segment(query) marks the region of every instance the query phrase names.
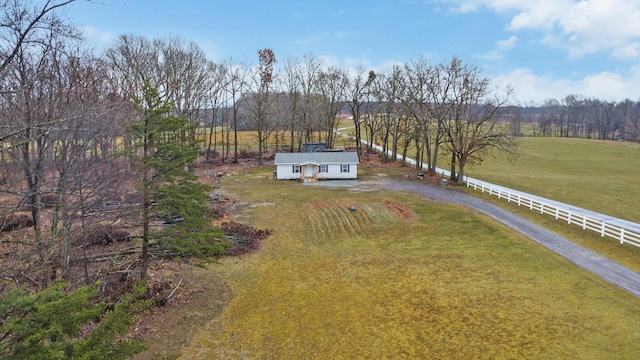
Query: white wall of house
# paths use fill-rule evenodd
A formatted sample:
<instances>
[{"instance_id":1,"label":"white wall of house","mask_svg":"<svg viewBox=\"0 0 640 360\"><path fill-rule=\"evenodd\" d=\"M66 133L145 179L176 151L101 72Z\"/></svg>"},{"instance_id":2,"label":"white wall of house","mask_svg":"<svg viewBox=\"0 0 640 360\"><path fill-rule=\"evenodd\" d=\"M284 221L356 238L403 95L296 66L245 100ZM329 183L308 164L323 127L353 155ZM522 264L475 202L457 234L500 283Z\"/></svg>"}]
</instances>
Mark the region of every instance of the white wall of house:
<instances>
[{"instance_id":1,"label":"white wall of house","mask_svg":"<svg viewBox=\"0 0 640 360\"><path fill-rule=\"evenodd\" d=\"M358 175L357 173L359 160L356 152L319 152L315 153L280 153L276 154L275 160L277 179L356 179Z\"/></svg>"},{"instance_id":2,"label":"white wall of house","mask_svg":"<svg viewBox=\"0 0 640 360\"><path fill-rule=\"evenodd\" d=\"M348 167L343 169L343 165L337 164L328 164L327 167L328 172L324 173L320 171L318 178L323 179L357 179L357 170L358 164L352 164L344 165L344 166Z\"/></svg>"},{"instance_id":3,"label":"white wall of house","mask_svg":"<svg viewBox=\"0 0 640 360\"><path fill-rule=\"evenodd\" d=\"M277 165L277 179L284 180L297 179L301 179L301 173L294 173L293 165L289 164L285 164L281 165Z\"/></svg>"},{"instance_id":4,"label":"white wall of house","mask_svg":"<svg viewBox=\"0 0 640 360\"><path fill-rule=\"evenodd\" d=\"M348 169L344 168L344 166L340 164L327 164L327 172L319 172L317 178L320 179L357 179L358 164L353 164L346 165ZM294 179L301 179L302 169L302 165L299 165L300 168L300 172L294 172L294 165L290 164L284 164L280 165L277 165L277 179L283 180ZM305 177L315 177L315 170L321 170L319 165L311 164L304 165L305 171Z\"/></svg>"}]
</instances>

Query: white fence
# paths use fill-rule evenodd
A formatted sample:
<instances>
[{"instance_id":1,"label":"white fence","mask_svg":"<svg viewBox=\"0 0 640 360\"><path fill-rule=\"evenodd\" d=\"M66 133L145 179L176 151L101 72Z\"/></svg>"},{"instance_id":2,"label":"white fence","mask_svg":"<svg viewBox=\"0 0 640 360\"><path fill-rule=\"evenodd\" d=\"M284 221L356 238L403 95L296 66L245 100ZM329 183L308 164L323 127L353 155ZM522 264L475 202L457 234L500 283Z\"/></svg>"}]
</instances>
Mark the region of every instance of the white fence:
<instances>
[{"instance_id":1,"label":"white fence","mask_svg":"<svg viewBox=\"0 0 640 360\"><path fill-rule=\"evenodd\" d=\"M467 187L494 195L509 202L515 202L520 206L525 206L534 211L553 216L558 220L562 220L579 226L586 230L595 231L603 237L607 236L618 240L621 244L628 243L640 248L640 224L594 212L580 208L507 188L464 176L463 180ZM450 171L436 167L436 173L450 178ZM404 161L415 166L416 161L407 157ZM373 148L382 153L382 147L374 144ZM397 154L397 159L402 161L402 155ZM366 140L361 140L365 144L370 145ZM388 154L392 154L391 150L387 150ZM338 128L337 133L346 136L340 133Z\"/></svg>"},{"instance_id":2,"label":"white fence","mask_svg":"<svg viewBox=\"0 0 640 360\"><path fill-rule=\"evenodd\" d=\"M504 199L510 202L515 202L519 206L524 206L529 208L530 210L553 216L558 220L566 221L569 224L574 224L579 226L586 230L591 230L599 233L602 237L607 236L619 240L621 244L628 243L640 247L640 225L635 223L582 209L506 188L498 186L471 178L465 178L466 186L496 196L500 199Z\"/></svg>"}]
</instances>

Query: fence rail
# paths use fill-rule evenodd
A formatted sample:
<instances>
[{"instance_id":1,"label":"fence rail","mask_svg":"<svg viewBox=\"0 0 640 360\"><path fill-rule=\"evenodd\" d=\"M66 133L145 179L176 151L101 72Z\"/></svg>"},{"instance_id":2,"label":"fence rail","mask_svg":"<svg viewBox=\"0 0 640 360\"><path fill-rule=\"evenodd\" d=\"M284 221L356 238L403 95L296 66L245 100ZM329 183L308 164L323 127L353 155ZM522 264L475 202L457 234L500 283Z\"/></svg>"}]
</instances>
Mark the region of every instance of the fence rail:
<instances>
[{"instance_id":1,"label":"fence rail","mask_svg":"<svg viewBox=\"0 0 640 360\"><path fill-rule=\"evenodd\" d=\"M468 187L495 195L500 199L504 199L510 202L515 202L520 206L525 206L540 213L554 216L557 220L561 220L580 226L585 230L595 231L603 237L607 236L616 239L622 244L626 243L640 247L640 224L594 212L551 200L492 184L465 176L462 180ZM396 154L397 160L403 161L416 166L416 160L409 158L403 159L402 155ZM382 147L375 144L370 144L367 140L361 139L362 144L370 145L379 152L384 151ZM436 172L444 177L450 177L450 171L436 167ZM343 134L337 128L336 133L346 137L354 138ZM387 154L392 155L391 151L387 149Z\"/></svg>"},{"instance_id":2,"label":"fence rail","mask_svg":"<svg viewBox=\"0 0 640 360\"><path fill-rule=\"evenodd\" d=\"M531 210L552 216L557 220L565 221L569 224L574 224L581 227L585 230L590 230L598 233L603 237L607 236L618 240L621 244L628 243L640 248L640 225L634 223L581 209L571 206L524 193L471 178L465 178L465 182L468 187L496 196L500 199L504 199L510 202L515 202L519 206L527 207Z\"/></svg>"}]
</instances>

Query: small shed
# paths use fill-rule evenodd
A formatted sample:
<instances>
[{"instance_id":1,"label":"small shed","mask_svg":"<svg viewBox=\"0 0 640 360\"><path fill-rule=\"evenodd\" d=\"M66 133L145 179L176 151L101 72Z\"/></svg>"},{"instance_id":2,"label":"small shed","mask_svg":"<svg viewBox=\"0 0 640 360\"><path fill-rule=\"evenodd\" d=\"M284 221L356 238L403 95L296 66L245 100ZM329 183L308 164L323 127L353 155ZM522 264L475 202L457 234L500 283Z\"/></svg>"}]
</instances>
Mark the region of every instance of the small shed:
<instances>
[{"instance_id":1,"label":"small shed","mask_svg":"<svg viewBox=\"0 0 640 360\"><path fill-rule=\"evenodd\" d=\"M280 180L289 180L293 179L305 181L312 181L334 179L356 179L359 161L358 156L356 152L302 152L300 153L277 153L275 157L276 173L276 178Z\"/></svg>"},{"instance_id":2,"label":"small shed","mask_svg":"<svg viewBox=\"0 0 640 360\"><path fill-rule=\"evenodd\" d=\"M306 143L302 144L302 151L307 152L315 152L322 151L326 150L326 143L324 142L314 142L310 143Z\"/></svg>"}]
</instances>

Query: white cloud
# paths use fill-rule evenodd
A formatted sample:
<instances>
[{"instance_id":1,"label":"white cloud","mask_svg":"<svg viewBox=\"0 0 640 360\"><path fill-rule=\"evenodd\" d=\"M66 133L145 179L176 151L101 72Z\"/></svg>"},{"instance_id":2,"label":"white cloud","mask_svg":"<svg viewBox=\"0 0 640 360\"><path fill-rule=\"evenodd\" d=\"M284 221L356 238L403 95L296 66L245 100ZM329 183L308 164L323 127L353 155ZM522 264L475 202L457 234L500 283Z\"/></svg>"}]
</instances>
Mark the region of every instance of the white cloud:
<instances>
[{"instance_id":1,"label":"white cloud","mask_svg":"<svg viewBox=\"0 0 640 360\"><path fill-rule=\"evenodd\" d=\"M300 45L305 45L312 44L320 42L325 41L331 37L331 35L329 32L325 31L326 32L307 34L305 37L297 39L295 42Z\"/></svg>"},{"instance_id":2,"label":"white cloud","mask_svg":"<svg viewBox=\"0 0 640 360\"><path fill-rule=\"evenodd\" d=\"M633 58L640 57L640 42L636 42L634 43L628 44L619 48L614 50L612 54L612 56L619 58Z\"/></svg>"},{"instance_id":3,"label":"white cloud","mask_svg":"<svg viewBox=\"0 0 640 360\"><path fill-rule=\"evenodd\" d=\"M505 40L499 41L496 42L496 46L498 50L508 50L512 48L516 45L518 41L518 37L514 35L509 38Z\"/></svg>"},{"instance_id":4,"label":"white cloud","mask_svg":"<svg viewBox=\"0 0 640 360\"><path fill-rule=\"evenodd\" d=\"M511 4L501 4L501 6L495 7L495 4L491 7L499 11L515 11L516 15L512 19L507 29L515 31L524 29L543 30L552 30L556 24L571 8L572 0L557 0L553 1L545 0L539 0L537 1L531 1L519 2L515 1Z\"/></svg>"},{"instance_id":5,"label":"white cloud","mask_svg":"<svg viewBox=\"0 0 640 360\"><path fill-rule=\"evenodd\" d=\"M635 0L483 0L441 0L447 3L455 5L454 10L469 12L484 7L512 16L507 28L512 31L531 30L541 31L545 34L541 37L541 43L565 49L572 56L576 57L603 51L609 52L614 56L639 57L640 53L629 51L629 45L637 43L640 38L640 1Z\"/></svg>"},{"instance_id":6,"label":"white cloud","mask_svg":"<svg viewBox=\"0 0 640 360\"><path fill-rule=\"evenodd\" d=\"M513 48L517 43L519 41L518 37L514 35L509 38L505 40L495 41L495 50L487 53L476 55L480 59L490 61L500 61L504 60L504 53L509 50Z\"/></svg>"},{"instance_id":7,"label":"white cloud","mask_svg":"<svg viewBox=\"0 0 640 360\"><path fill-rule=\"evenodd\" d=\"M521 102L534 101L541 104L545 99L561 99L570 94L576 94L591 98L596 98L604 100L619 101L626 99L640 100L640 89L636 86L640 79L640 64L629 70L627 75L607 71L587 76L581 79L574 80L570 79L556 79L548 75L539 75L526 68L522 68L494 77L493 82L500 87L510 86L514 88L514 100Z\"/></svg>"},{"instance_id":8,"label":"white cloud","mask_svg":"<svg viewBox=\"0 0 640 360\"><path fill-rule=\"evenodd\" d=\"M318 57L324 66L322 67L326 69L330 67L336 68L340 68L341 67L341 63L339 59L335 56L323 55L319 56Z\"/></svg>"},{"instance_id":9,"label":"white cloud","mask_svg":"<svg viewBox=\"0 0 640 360\"><path fill-rule=\"evenodd\" d=\"M221 53L216 44L211 41L205 40L206 41L198 42L198 44L202 49L206 55L208 59L220 61L223 56L221 56Z\"/></svg>"},{"instance_id":10,"label":"white cloud","mask_svg":"<svg viewBox=\"0 0 640 360\"><path fill-rule=\"evenodd\" d=\"M488 61L500 61L504 60L504 56L502 52L496 51L495 50L488 53L481 54L477 55L477 58Z\"/></svg>"},{"instance_id":11,"label":"white cloud","mask_svg":"<svg viewBox=\"0 0 640 360\"><path fill-rule=\"evenodd\" d=\"M310 46L310 45L328 41L333 41L336 39L340 39L349 35L344 32L340 31L331 32L325 31L323 32L306 34L304 37L295 40L295 43L299 45Z\"/></svg>"},{"instance_id":12,"label":"white cloud","mask_svg":"<svg viewBox=\"0 0 640 360\"><path fill-rule=\"evenodd\" d=\"M91 26L83 26L81 30L85 39L89 42L100 47L108 45L118 37L112 33L103 31Z\"/></svg>"}]
</instances>

